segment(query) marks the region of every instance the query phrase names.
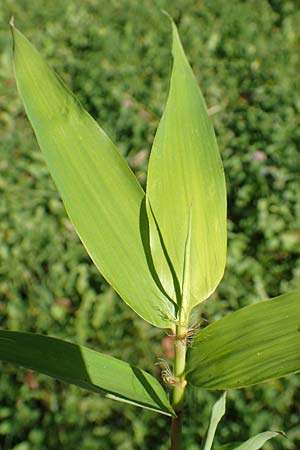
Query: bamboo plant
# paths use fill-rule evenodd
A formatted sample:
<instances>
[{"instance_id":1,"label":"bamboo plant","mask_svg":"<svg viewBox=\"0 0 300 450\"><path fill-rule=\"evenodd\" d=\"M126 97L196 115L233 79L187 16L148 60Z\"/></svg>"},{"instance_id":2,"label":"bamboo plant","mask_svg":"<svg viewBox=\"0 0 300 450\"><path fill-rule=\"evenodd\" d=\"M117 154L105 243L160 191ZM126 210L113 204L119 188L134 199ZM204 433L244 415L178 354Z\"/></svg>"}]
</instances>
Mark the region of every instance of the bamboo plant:
<instances>
[{"instance_id":1,"label":"bamboo plant","mask_svg":"<svg viewBox=\"0 0 300 450\"><path fill-rule=\"evenodd\" d=\"M226 390L246 387L300 371L300 290L243 308L195 332L190 322L191 310L211 296L223 276L226 258L226 190L224 172L214 132L202 94L183 50L176 26L171 19L173 40L172 44L173 64L168 99L154 140L149 163L146 192L142 188L126 162L113 143L31 44L11 22L14 46L14 67L17 86L28 117L71 222L95 265L128 306L154 327L170 330L174 341L174 359L171 366L162 362L162 383L142 369L108 355L52 337L16 331L0 331L0 359L41 372L59 380L101 393L113 399L171 416L171 450L180 449L185 390L191 385L204 389L224 391L213 408L206 435L203 439L202 450L211 450L218 421L224 416ZM266 431L239 445L226 445L226 449L253 450L260 449L268 439L277 436L280 432ZM162 384L173 388L170 398Z\"/></svg>"}]
</instances>

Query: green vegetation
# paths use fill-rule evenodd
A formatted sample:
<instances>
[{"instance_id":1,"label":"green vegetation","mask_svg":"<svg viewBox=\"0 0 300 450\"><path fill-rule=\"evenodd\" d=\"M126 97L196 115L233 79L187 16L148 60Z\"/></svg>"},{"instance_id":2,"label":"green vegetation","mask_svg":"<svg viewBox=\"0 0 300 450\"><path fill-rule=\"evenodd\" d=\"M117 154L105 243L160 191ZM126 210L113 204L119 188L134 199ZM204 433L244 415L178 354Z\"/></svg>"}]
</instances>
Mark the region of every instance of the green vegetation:
<instances>
[{"instance_id":1,"label":"green vegetation","mask_svg":"<svg viewBox=\"0 0 300 450\"><path fill-rule=\"evenodd\" d=\"M233 3L228 7L218 1L207 5L187 6L179 13L179 5L169 12L177 19L187 53L193 61L198 61L206 99L216 112L214 119L224 159L229 189L229 218L230 232L228 268L225 278L213 301L205 306L204 313L207 319L253 302L297 287L299 240L296 221L299 217L299 189L296 118L299 109L296 49L300 39L296 34L297 11L293 4L284 1L284 10L260 1L256 6ZM0 251L4 262L1 266L2 326L6 328L44 332L99 348L154 372L154 362L151 355L161 355L161 339L166 346L168 339L135 317L101 280L75 237L32 138L11 84L8 53L5 49L1 75L5 89L1 102L4 131L1 188L5 190L1 228L3 235ZM104 10L88 1L84 7L66 5L65 11L47 10L33 4L29 10L6 2L9 14L22 11L22 29L40 27L48 30L49 42L40 32L35 34L59 73L75 74L68 82L79 95L82 101L119 145L143 183L145 164L144 154L148 151L167 90L164 52L168 46L162 45L167 35L159 9L131 2ZM75 388L65 389L53 382L53 394L49 395L50 380L26 372L22 396L17 400L16 380L22 385L20 375L5 367L2 382L0 431L4 448L50 448L79 446L87 449L100 448L166 448L167 430L165 419L146 412L137 415L133 409L121 409L97 397L84 394L80 403ZM218 441L245 440L245 428L248 436L266 428L286 430L290 438L287 448L297 448L298 418L294 399L297 377L291 377L287 381L231 394L229 417L219 432ZM188 399L192 420L186 419L185 447L198 449L208 412L199 413L209 396L195 390ZM92 57L89 64L81 56L83 51ZM25 130L23 136L12 132L13 128ZM9 35L2 33L1 40L8 43ZM250 397L258 400L246 405ZM147 345L151 338L151 353ZM108 434L113 426L114 434Z\"/></svg>"}]
</instances>

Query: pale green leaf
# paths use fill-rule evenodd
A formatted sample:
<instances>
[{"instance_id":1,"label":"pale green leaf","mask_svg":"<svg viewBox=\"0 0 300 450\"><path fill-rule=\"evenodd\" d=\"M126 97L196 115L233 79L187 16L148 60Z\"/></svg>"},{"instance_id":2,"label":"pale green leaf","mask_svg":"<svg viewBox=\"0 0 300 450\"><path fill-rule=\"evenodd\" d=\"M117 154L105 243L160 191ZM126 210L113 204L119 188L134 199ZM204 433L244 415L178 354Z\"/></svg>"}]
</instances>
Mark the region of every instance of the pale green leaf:
<instances>
[{"instance_id":1,"label":"pale green leaf","mask_svg":"<svg viewBox=\"0 0 300 450\"><path fill-rule=\"evenodd\" d=\"M147 207L150 230L150 240L153 262L165 291L184 311L187 316L191 308L205 299L213 292L223 276L226 256L226 193L224 173L211 121L202 95L182 48L176 27L173 22L173 67L167 103L155 137L149 163L147 186Z\"/></svg>"},{"instance_id":2,"label":"pale green leaf","mask_svg":"<svg viewBox=\"0 0 300 450\"><path fill-rule=\"evenodd\" d=\"M162 327L170 327L171 323L169 318L174 316L174 308L172 303L162 292L160 287L149 269L149 250L144 246L142 236L146 232L142 229L147 225L144 196L144 192L123 158L109 138L85 110L29 42L16 28L12 27L14 39L14 61L17 84L26 111L49 167L50 172L62 197L67 212L78 234L95 264L103 275L125 301L131 307L146 320L154 325Z\"/></svg>"},{"instance_id":3,"label":"pale green leaf","mask_svg":"<svg viewBox=\"0 0 300 450\"><path fill-rule=\"evenodd\" d=\"M0 359L23 367L32 369L64 382L72 384L91 391L105 393L107 397L124 402L132 404L167 415L175 415L173 410L161 385L154 377L142 370L127 363L107 355L102 354L85 347L47 336L21 332L0 330Z\"/></svg>"},{"instance_id":4,"label":"pale green leaf","mask_svg":"<svg viewBox=\"0 0 300 450\"><path fill-rule=\"evenodd\" d=\"M224 389L240 388L285 376L300 371L300 290L243 308L214 323L207 327L197 335L187 356L186 376L189 383L205 389Z\"/></svg>"},{"instance_id":5,"label":"pale green leaf","mask_svg":"<svg viewBox=\"0 0 300 450\"><path fill-rule=\"evenodd\" d=\"M211 450L215 434L218 424L224 415L225 414L226 400L226 392L224 392L222 396L217 401L214 405L213 407L209 425L206 435L201 448L203 450Z\"/></svg>"},{"instance_id":6,"label":"pale green leaf","mask_svg":"<svg viewBox=\"0 0 300 450\"><path fill-rule=\"evenodd\" d=\"M235 450L237 446L241 444L241 442L233 442L235 443L230 443L223 445L217 449L215 450Z\"/></svg>"},{"instance_id":7,"label":"pale green leaf","mask_svg":"<svg viewBox=\"0 0 300 450\"><path fill-rule=\"evenodd\" d=\"M234 447L234 450L257 450L261 449L264 444L269 440L282 434L283 433L267 431L269 432L264 432L257 435L251 438L237 447Z\"/></svg>"}]
</instances>

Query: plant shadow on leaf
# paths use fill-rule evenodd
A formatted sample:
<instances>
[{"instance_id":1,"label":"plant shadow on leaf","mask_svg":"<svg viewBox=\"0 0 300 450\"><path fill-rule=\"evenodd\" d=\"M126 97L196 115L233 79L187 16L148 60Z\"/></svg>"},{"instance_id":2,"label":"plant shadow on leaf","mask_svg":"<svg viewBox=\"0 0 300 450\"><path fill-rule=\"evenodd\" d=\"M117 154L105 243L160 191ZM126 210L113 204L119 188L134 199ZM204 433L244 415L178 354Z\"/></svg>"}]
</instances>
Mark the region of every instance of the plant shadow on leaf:
<instances>
[{"instance_id":1,"label":"plant shadow on leaf","mask_svg":"<svg viewBox=\"0 0 300 450\"><path fill-rule=\"evenodd\" d=\"M149 220L147 212L146 203L146 195L141 202L140 213L140 232L143 246L149 269L154 281L163 294L168 298L173 306L175 311L170 314L175 318L177 315L179 304L176 304L172 298L168 294L165 290L161 282L157 272L155 268L151 250L150 237L150 233ZM154 216L150 205L151 212L156 225L160 240L161 246L170 269L175 287L176 297L178 300L180 297L180 289L179 282L167 252L160 229Z\"/></svg>"},{"instance_id":2,"label":"plant shadow on leaf","mask_svg":"<svg viewBox=\"0 0 300 450\"><path fill-rule=\"evenodd\" d=\"M157 404L161 409L162 411L165 410L165 406L145 376L145 375L142 370L134 366L130 366L135 376L140 382L143 386L149 395Z\"/></svg>"},{"instance_id":3,"label":"plant shadow on leaf","mask_svg":"<svg viewBox=\"0 0 300 450\"><path fill-rule=\"evenodd\" d=\"M174 414L162 387L154 377L138 368L108 355L102 354L88 348L51 337L28 333L0 330L0 349L1 359L39 372L64 382L76 385L87 390L99 393L103 393L110 398L139 406L165 414L170 415Z\"/></svg>"}]
</instances>

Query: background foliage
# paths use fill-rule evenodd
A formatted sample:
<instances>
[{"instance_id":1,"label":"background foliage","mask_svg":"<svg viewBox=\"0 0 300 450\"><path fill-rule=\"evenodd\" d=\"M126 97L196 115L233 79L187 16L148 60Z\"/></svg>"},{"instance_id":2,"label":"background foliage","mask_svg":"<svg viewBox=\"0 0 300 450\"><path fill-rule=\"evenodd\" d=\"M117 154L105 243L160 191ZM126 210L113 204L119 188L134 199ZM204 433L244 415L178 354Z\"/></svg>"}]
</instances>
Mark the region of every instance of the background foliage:
<instances>
[{"instance_id":1,"label":"background foliage","mask_svg":"<svg viewBox=\"0 0 300 450\"><path fill-rule=\"evenodd\" d=\"M17 25L36 45L116 143L144 185L149 151L166 98L171 64L169 22L159 11L166 8L179 25L182 40L211 111L226 172L229 209L228 225L229 231L228 265L223 282L211 300L194 314L197 320L201 313L210 322L238 308L299 287L300 265L300 210L299 143L300 83L299 79L300 5L298 0L198 1L96 0L53 2L45 0L2 0L0 8L0 143L0 324L2 328L43 333L85 344L135 364L159 376L155 358L170 356L168 337L137 317L110 289L93 266L74 232L51 180L16 93L11 61L11 39L8 28L9 17L13 14ZM55 382L46 377L2 363L0 386L0 446L1 450L114 449L122 450L154 448L160 450L168 449L169 419ZM251 435L267 429L281 429L287 432L289 440L279 439L265 445L264 449L297 449L300 445L299 404L299 376L291 376L286 379L239 391L230 391L226 418L221 423L217 438L218 443L245 440ZM184 449L195 450L199 448L211 406L217 394L191 389L187 399L188 413L185 419Z\"/></svg>"}]
</instances>

